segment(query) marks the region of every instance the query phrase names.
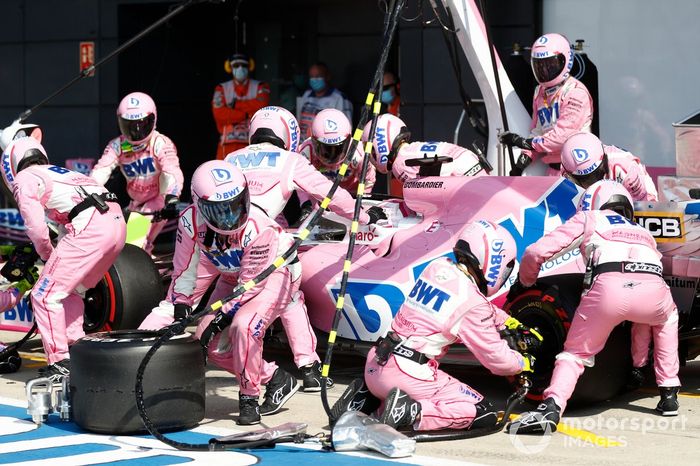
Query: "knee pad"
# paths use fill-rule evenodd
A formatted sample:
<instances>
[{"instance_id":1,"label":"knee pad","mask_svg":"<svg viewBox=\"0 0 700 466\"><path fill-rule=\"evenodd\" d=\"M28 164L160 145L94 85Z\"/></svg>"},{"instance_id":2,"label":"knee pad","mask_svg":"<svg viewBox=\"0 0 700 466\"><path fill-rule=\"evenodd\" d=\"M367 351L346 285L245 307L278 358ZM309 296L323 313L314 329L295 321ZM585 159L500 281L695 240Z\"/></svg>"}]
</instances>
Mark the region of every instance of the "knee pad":
<instances>
[{"instance_id":1,"label":"knee pad","mask_svg":"<svg viewBox=\"0 0 700 466\"><path fill-rule=\"evenodd\" d=\"M498 421L498 415L497 411L491 403L484 398L482 401L475 405L476 413L474 420L469 429L480 428L486 428L495 426Z\"/></svg>"}]
</instances>

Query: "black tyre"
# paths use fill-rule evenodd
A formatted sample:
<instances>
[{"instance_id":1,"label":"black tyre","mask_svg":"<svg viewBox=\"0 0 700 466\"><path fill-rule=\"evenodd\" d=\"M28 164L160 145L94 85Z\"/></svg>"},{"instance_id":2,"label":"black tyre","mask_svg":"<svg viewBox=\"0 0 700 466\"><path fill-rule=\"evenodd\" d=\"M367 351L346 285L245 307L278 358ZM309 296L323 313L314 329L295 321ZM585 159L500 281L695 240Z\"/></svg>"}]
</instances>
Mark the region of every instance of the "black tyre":
<instances>
[{"instance_id":1,"label":"black tyre","mask_svg":"<svg viewBox=\"0 0 700 466\"><path fill-rule=\"evenodd\" d=\"M145 427L137 411L134 390L137 370L144 356L157 338L157 333L149 331L117 331L88 335L74 344L70 350L71 367L70 386L74 421L83 428L90 431L107 434L127 434L145 432ZM186 334L174 338L159 348L147 366L143 381L145 406L149 417L160 430L184 429L194 426L203 419L205 410L205 382L204 359L200 344L191 335Z\"/></svg>"},{"instance_id":2,"label":"black tyre","mask_svg":"<svg viewBox=\"0 0 700 466\"><path fill-rule=\"evenodd\" d=\"M536 359L533 386L527 397L530 401L537 402L543 398L543 392L549 384L554 366L556 355L562 351L564 342L580 297L580 284L569 286L540 285L526 291L504 307L506 311L528 326L538 328L544 339L542 347L534 355ZM585 369L569 402L570 405L586 405L610 399L623 391L631 368L631 348L630 327L627 323L614 328L604 348L595 358L595 367ZM565 294L559 290L568 290Z\"/></svg>"},{"instance_id":3,"label":"black tyre","mask_svg":"<svg viewBox=\"0 0 700 466\"><path fill-rule=\"evenodd\" d=\"M164 295L162 281L157 268L149 254L137 247L127 243L115 262L97 286L87 291L85 297L84 329L86 333L110 330L135 329L158 303L162 300Z\"/></svg>"}]
</instances>

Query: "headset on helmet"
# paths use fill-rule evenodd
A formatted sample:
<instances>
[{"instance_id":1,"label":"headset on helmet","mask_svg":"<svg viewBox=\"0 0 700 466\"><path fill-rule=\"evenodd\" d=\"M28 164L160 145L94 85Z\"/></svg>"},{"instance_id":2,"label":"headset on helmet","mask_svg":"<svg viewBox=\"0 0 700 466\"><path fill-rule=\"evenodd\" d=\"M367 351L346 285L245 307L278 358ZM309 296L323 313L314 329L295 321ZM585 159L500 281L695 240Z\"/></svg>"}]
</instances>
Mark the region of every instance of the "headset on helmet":
<instances>
[{"instance_id":1,"label":"headset on helmet","mask_svg":"<svg viewBox=\"0 0 700 466\"><path fill-rule=\"evenodd\" d=\"M317 114L312 123L312 141L315 156L327 167L332 168L339 166L342 162L350 141L350 136L352 128L351 123L342 111L335 109L324 109Z\"/></svg>"},{"instance_id":2,"label":"headset on helmet","mask_svg":"<svg viewBox=\"0 0 700 466\"><path fill-rule=\"evenodd\" d=\"M250 208L250 197L246 179L242 172L232 164L219 160L207 161L198 167L192 176L191 189L192 200L203 217L207 226L217 233L226 234L233 234L244 228L247 222Z\"/></svg>"},{"instance_id":3,"label":"headset on helmet","mask_svg":"<svg viewBox=\"0 0 700 466\"><path fill-rule=\"evenodd\" d=\"M531 66L535 77L538 82L545 87L551 87L561 83L569 77L571 69L573 65L573 51L567 38L562 35L554 33L550 33L541 36L534 42L531 51Z\"/></svg>"},{"instance_id":4,"label":"headset on helmet","mask_svg":"<svg viewBox=\"0 0 700 466\"><path fill-rule=\"evenodd\" d=\"M121 101L118 107L117 112L119 127L122 134L131 144L138 145L148 141L155 129L157 117L157 111L156 106L152 98L147 94L140 92L133 92L124 97Z\"/></svg>"},{"instance_id":5,"label":"headset on helmet","mask_svg":"<svg viewBox=\"0 0 700 466\"><path fill-rule=\"evenodd\" d=\"M45 150L38 140L32 137L22 137L11 142L4 151L2 155L2 166L3 180L8 188L12 190L17 174L22 170L32 165L44 165L50 163Z\"/></svg>"},{"instance_id":6,"label":"headset on helmet","mask_svg":"<svg viewBox=\"0 0 700 466\"><path fill-rule=\"evenodd\" d=\"M467 224L461 232L453 249L457 262L467 267L482 293L486 296L491 296L501 288L510 275L513 269L517 252L516 243L508 231L503 227L484 220L480 220L475 222Z\"/></svg>"},{"instance_id":7,"label":"headset on helmet","mask_svg":"<svg viewBox=\"0 0 700 466\"><path fill-rule=\"evenodd\" d=\"M372 145L371 159L379 172L385 174L390 171L397 152L401 144L410 140L410 133L404 122L399 118L391 114L382 114L378 118ZM370 120L365 126L362 139L367 142L372 122Z\"/></svg>"},{"instance_id":8,"label":"headset on helmet","mask_svg":"<svg viewBox=\"0 0 700 466\"><path fill-rule=\"evenodd\" d=\"M224 62L224 68L227 73L232 73L233 69L233 65L238 64L244 64L248 68L249 72L254 71L255 67L255 61L249 57L245 54L239 53L235 53Z\"/></svg>"},{"instance_id":9,"label":"headset on helmet","mask_svg":"<svg viewBox=\"0 0 700 466\"><path fill-rule=\"evenodd\" d=\"M593 133L579 132L568 138L562 147L561 154L561 159L562 169L567 177L583 188L586 189L594 183L603 179L608 175L608 160L602 143Z\"/></svg>"},{"instance_id":10,"label":"headset on helmet","mask_svg":"<svg viewBox=\"0 0 700 466\"><path fill-rule=\"evenodd\" d=\"M634 210L632 197L622 184L610 179L603 179L590 186L583 194L579 202L578 211L603 210L612 210L632 221L634 220Z\"/></svg>"},{"instance_id":11,"label":"headset on helmet","mask_svg":"<svg viewBox=\"0 0 700 466\"><path fill-rule=\"evenodd\" d=\"M297 121L293 114L284 108L272 106L262 108L256 112L251 119L249 133L249 142L252 144L267 142L285 150L296 152L298 148L300 136L299 126Z\"/></svg>"}]
</instances>

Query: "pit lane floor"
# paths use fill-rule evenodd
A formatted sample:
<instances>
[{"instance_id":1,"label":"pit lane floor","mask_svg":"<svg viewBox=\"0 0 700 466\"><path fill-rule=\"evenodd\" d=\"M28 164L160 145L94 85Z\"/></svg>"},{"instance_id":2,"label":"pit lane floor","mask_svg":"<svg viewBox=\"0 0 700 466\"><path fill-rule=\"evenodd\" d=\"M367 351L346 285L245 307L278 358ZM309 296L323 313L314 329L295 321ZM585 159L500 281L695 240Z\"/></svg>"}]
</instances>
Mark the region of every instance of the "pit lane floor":
<instances>
[{"instance_id":1,"label":"pit lane floor","mask_svg":"<svg viewBox=\"0 0 700 466\"><path fill-rule=\"evenodd\" d=\"M577 465L594 463L598 465L617 464L697 464L700 452L700 358L682 367L680 375L683 385L679 417L661 417L652 412L659 398L651 380L644 388L595 406L567 411L558 432L549 437L512 437L504 432L474 439L445 442L419 443L415 458L394 460L399 463L440 464L467 464L520 465L524 463ZM207 397L206 416L199 429L213 433L216 429L253 430L261 426L247 428L235 425L238 393L235 379L229 374L211 367L207 371ZM15 402L25 402L24 383L37 375L36 370L46 364L39 340L35 337L22 349L23 365L19 373L3 375L0 381L0 419L7 416L27 419L26 410L10 407ZM328 432L327 419L323 411L319 394L298 392L277 415L262 418L268 427L288 422L305 422L309 424L308 433ZM500 407L511 392L504 379L490 375L484 368L448 366L448 372L479 390ZM328 392L331 404L338 398L348 383L362 372L363 358L340 354L335 358L330 371L337 385ZM297 448L278 448L274 456L257 456L263 464L303 464ZM287 352L277 347L266 352L266 357L277 361L290 372L298 375ZM306 459L343 464L347 454ZM372 464L387 458L372 455L356 459L363 464ZM21 460L5 455L0 447L0 464L14 463ZM0 341L14 341L19 337L16 333L0 332ZM213 456L204 458L209 465L219 463ZM241 457L236 464L249 464L247 457ZM26 464L49 464L39 460ZM61 427L56 418L51 425ZM169 459L159 464L174 464ZM23 455L22 461L31 460Z\"/></svg>"}]
</instances>

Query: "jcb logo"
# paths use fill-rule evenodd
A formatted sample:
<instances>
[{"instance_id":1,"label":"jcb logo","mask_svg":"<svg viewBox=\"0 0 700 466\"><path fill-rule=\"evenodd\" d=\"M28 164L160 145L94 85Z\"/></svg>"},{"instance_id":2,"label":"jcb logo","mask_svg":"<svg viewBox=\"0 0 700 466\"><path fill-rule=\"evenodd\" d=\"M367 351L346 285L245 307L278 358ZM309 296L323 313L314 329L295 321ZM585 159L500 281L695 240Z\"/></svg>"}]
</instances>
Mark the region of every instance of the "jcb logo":
<instances>
[{"instance_id":1,"label":"jcb logo","mask_svg":"<svg viewBox=\"0 0 700 466\"><path fill-rule=\"evenodd\" d=\"M666 242L684 242L683 213L653 212L638 212L635 218L638 224L646 228L659 243Z\"/></svg>"}]
</instances>

